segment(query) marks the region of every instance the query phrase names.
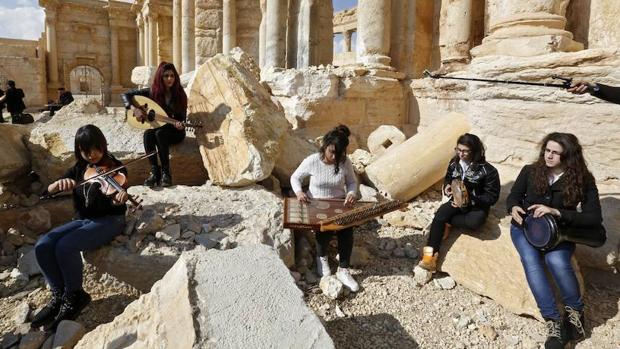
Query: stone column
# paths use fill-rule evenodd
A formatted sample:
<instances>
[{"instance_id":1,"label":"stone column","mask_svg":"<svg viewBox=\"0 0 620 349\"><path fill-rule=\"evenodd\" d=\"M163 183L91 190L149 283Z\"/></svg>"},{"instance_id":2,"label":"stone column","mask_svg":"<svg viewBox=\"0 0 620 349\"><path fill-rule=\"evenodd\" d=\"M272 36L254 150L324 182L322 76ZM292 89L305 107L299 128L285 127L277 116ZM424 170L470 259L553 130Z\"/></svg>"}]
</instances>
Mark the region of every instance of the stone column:
<instances>
[{"instance_id":1,"label":"stone column","mask_svg":"<svg viewBox=\"0 0 620 349\"><path fill-rule=\"evenodd\" d=\"M137 29L138 33L137 62L138 67L139 66L146 65L145 63L145 59L144 26L144 21L141 14L138 14L136 18Z\"/></svg>"},{"instance_id":2,"label":"stone column","mask_svg":"<svg viewBox=\"0 0 620 349\"><path fill-rule=\"evenodd\" d=\"M118 37L118 27L115 25L110 25L110 35L111 53L112 75L112 86L116 86L120 85L120 71L119 60Z\"/></svg>"},{"instance_id":3,"label":"stone column","mask_svg":"<svg viewBox=\"0 0 620 349\"><path fill-rule=\"evenodd\" d=\"M151 52L150 47L150 31L151 21L149 17L147 16L143 16L144 26L144 49L143 47L144 53L144 66L149 66L151 60L150 56Z\"/></svg>"},{"instance_id":4,"label":"stone column","mask_svg":"<svg viewBox=\"0 0 620 349\"><path fill-rule=\"evenodd\" d=\"M194 45L195 41L194 18L194 0L182 0L182 39L181 43L182 59L182 72L185 73L195 70L195 49Z\"/></svg>"},{"instance_id":5,"label":"stone column","mask_svg":"<svg viewBox=\"0 0 620 349\"><path fill-rule=\"evenodd\" d=\"M57 85L59 81L58 61L57 56L56 26L56 8L46 8L45 12L46 12L45 24L46 34L46 47L48 63L48 70L50 83L53 85Z\"/></svg>"},{"instance_id":6,"label":"stone column","mask_svg":"<svg viewBox=\"0 0 620 349\"><path fill-rule=\"evenodd\" d=\"M343 33L345 47L344 48L344 52L351 52L351 45L352 33L354 33L350 30L348 30Z\"/></svg>"},{"instance_id":7,"label":"stone column","mask_svg":"<svg viewBox=\"0 0 620 349\"><path fill-rule=\"evenodd\" d=\"M157 28L158 16L154 13L150 13L148 17L149 19L149 32L148 36L149 44L149 64L147 65L154 66L158 66L158 45Z\"/></svg>"},{"instance_id":8,"label":"stone column","mask_svg":"<svg viewBox=\"0 0 620 349\"><path fill-rule=\"evenodd\" d=\"M470 58L469 49L470 51L471 45L472 0L443 0L442 2L440 18L439 45L442 65L449 69L451 65L468 62Z\"/></svg>"},{"instance_id":9,"label":"stone column","mask_svg":"<svg viewBox=\"0 0 620 349\"><path fill-rule=\"evenodd\" d=\"M222 28L223 36L223 53L227 53L236 46L237 33L236 30L237 23L236 14L236 0L223 0L223 24Z\"/></svg>"},{"instance_id":10,"label":"stone column","mask_svg":"<svg viewBox=\"0 0 620 349\"><path fill-rule=\"evenodd\" d=\"M316 15L316 5L314 0L301 0L299 5L297 33L297 58L295 68L306 68L311 65L315 65L317 63L313 59L315 55L313 42L315 38L316 34L315 26L317 25L316 20L318 19Z\"/></svg>"},{"instance_id":11,"label":"stone column","mask_svg":"<svg viewBox=\"0 0 620 349\"><path fill-rule=\"evenodd\" d=\"M381 66L389 66L391 61L389 56L390 48L390 26L391 0L359 0L357 8L357 40L356 44L357 62L381 68Z\"/></svg>"},{"instance_id":12,"label":"stone column","mask_svg":"<svg viewBox=\"0 0 620 349\"><path fill-rule=\"evenodd\" d=\"M267 21L266 12L266 0L260 0L261 20L259 27L259 66L262 70L265 64L265 58L266 36L266 25Z\"/></svg>"},{"instance_id":13,"label":"stone column","mask_svg":"<svg viewBox=\"0 0 620 349\"><path fill-rule=\"evenodd\" d=\"M265 56L264 67L286 67L286 48L287 0L267 0L266 9L266 15L267 21L266 25Z\"/></svg>"},{"instance_id":14,"label":"stone column","mask_svg":"<svg viewBox=\"0 0 620 349\"><path fill-rule=\"evenodd\" d=\"M494 0L487 3L489 35L484 38L482 44L472 49L471 53L474 57L490 55L527 56L533 56L557 52L568 52L582 50L584 45L573 40L573 34L563 29L566 25L566 9L570 0L531 0L525 1L502 0Z\"/></svg>"},{"instance_id":15,"label":"stone column","mask_svg":"<svg viewBox=\"0 0 620 349\"><path fill-rule=\"evenodd\" d=\"M183 72L182 57L182 0L173 0L173 14L172 18L173 22L172 43L173 47L173 62L178 72Z\"/></svg>"}]
</instances>

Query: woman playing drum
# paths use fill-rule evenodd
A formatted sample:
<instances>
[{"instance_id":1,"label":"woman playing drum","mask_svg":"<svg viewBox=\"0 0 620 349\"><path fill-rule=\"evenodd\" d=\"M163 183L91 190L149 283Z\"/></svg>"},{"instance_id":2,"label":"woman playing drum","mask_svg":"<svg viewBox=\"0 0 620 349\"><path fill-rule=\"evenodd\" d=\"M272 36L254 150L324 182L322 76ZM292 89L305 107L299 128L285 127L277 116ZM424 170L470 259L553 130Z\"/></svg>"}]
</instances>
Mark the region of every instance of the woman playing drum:
<instances>
[{"instance_id":1,"label":"woman playing drum","mask_svg":"<svg viewBox=\"0 0 620 349\"><path fill-rule=\"evenodd\" d=\"M527 210L534 217L540 217L546 214L552 214L561 226L600 226L602 222L601 209L598 193L594 178L587 168L579 141L572 133L551 133L543 139L537 161L523 168L517 178L507 199L507 207L512 217L511 238L520 256L530 288L548 328L548 335L544 348L563 348L569 340L585 337L583 310L584 306L576 276L571 264L571 257L575 250L575 244L571 242L563 242L547 252L542 252L530 244L525 237L522 223ZM560 290L566 312L563 319L557 307L553 291L544 269L546 264ZM581 204L581 212L577 211L577 204Z\"/></svg>"},{"instance_id":2,"label":"woman playing drum","mask_svg":"<svg viewBox=\"0 0 620 349\"><path fill-rule=\"evenodd\" d=\"M450 201L440 206L431 224L427 245L423 250L423 257L418 266L434 272L436 267L438 253L443 237L452 226L474 230L483 225L488 215L490 207L496 203L499 197L500 189L500 182L497 170L485 160L484 145L476 135L467 133L459 136L455 149L455 155L449 163L444 181L443 190L445 194L451 197ZM458 184L458 188L453 188L451 183Z\"/></svg>"}]
</instances>

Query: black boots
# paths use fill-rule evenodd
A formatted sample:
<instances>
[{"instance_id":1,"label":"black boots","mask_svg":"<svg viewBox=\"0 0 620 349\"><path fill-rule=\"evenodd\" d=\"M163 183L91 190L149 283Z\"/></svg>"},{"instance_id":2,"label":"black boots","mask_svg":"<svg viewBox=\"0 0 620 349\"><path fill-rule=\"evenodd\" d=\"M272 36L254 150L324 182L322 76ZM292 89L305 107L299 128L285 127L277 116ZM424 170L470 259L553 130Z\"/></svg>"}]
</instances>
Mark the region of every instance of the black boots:
<instances>
[{"instance_id":1,"label":"black boots","mask_svg":"<svg viewBox=\"0 0 620 349\"><path fill-rule=\"evenodd\" d=\"M570 340L580 340L585 338L584 318L584 314L583 310L579 311L574 309L569 306L565 306L564 323L565 328L566 326L567 335Z\"/></svg>"},{"instance_id":2,"label":"black boots","mask_svg":"<svg viewBox=\"0 0 620 349\"><path fill-rule=\"evenodd\" d=\"M45 331L55 330L59 323L64 320L74 320L87 305L91 302L91 296L82 289L71 292L65 292L65 293L62 299L62 303L60 309L53 322L44 327Z\"/></svg>"},{"instance_id":3,"label":"black boots","mask_svg":"<svg viewBox=\"0 0 620 349\"><path fill-rule=\"evenodd\" d=\"M548 334L547 338L545 342L545 349L564 349L569 340L566 329L563 325L563 320L544 319L548 330Z\"/></svg>"},{"instance_id":4,"label":"black boots","mask_svg":"<svg viewBox=\"0 0 620 349\"><path fill-rule=\"evenodd\" d=\"M35 315L31 324L31 328L38 328L47 324L53 320L57 315L60 309L62 301L62 297L63 293L59 290L52 290L51 298L47 305L46 305Z\"/></svg>"},{"instance_id":5,"label":"black boots","mask_svg":"<svg viewBox=\"0 0 620 349\"><path fill-rule=\"evenodd\" d=\"M162 172L161 185L163 187L167 187L172 186L172 180L169 168L162 168Z\"/></svg>"},{"instance_id":6,"label":"black boots","mask_svg":"<svg viewBox=\"0 0 620 349\"><path fill-rule=\"evenodd\" d=\"M159 166L153 167L152 165L151 169L150 176L145 180L144 185L150 187L154 187L160 184L161 176L161 174Z\"/></svg>"}]
</instances>

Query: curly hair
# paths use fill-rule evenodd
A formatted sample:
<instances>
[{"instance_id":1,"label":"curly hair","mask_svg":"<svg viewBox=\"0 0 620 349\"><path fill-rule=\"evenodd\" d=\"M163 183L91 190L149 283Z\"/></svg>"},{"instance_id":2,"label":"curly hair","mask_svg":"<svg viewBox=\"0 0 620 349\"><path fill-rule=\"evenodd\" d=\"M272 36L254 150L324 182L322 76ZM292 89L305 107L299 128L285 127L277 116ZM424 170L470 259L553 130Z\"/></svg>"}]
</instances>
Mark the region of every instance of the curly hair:
<instances>
[{"instance_id":1,"label":"curly hair","mask_svg":"<svg viewBox=\"0 0 620 349\"><path fill-rule=\"evenodd\" d=\"M532 165L534 169L534 184L537 193L542 195L549 190L548 178L550 174L550 168L546 166L545 157L545 151L549 141L553 141L561 145L563 150L560 156L561 163L565 166L563 177L566 182L562 190L563 191L564 205L571 206L577 205L583 198L586 185L594 182L594 177L588 169L583 155L582 148L576 136L569 133L563 133L555 132L547 135L542 141L538 159Z\"/></svg>"},{"instance_id":2,"label":"curly hair","mask_svg":"<svg viewBox=\"0 0 620 349\"><path fill-rule=\"evenodd\" d=\"M170 89L172 100L174 103L174 108L175 112L187 109L187 96L180 82L180 77L173 63L163 62L160 63L156 71L154 79L152 84L151 93L153 100L162 106L166 105L165 97L166 89L163 80L164 72L169 70L174 73L175 80Z\"/></svg>"},{"instance_id":3,"label":"curly hair","mask_svg":"<svg viewBox=\"0 0 620 349\"><path fill-rule=\"evenodd\" d=\"M319 152L322 160L324 159L325 153L327 149L330 145L334 145L335 149L335 174L339 174L339 165L345 160L346 156L346 149L349 144L348 138L350 135L350 131L347 126L343 125L339 125L328 132L323 136L322 143Z\"/></svg>"}]
</instances>

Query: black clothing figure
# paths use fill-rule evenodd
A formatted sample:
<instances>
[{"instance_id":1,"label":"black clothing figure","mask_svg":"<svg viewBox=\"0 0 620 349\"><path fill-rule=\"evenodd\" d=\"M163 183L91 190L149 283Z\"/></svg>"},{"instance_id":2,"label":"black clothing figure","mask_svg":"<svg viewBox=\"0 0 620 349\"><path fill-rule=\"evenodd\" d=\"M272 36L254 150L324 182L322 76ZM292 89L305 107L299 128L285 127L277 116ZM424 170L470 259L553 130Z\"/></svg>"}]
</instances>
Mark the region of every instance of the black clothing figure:
<instances>
[{"instance_id":1,"label":"black clothing figure","mask_svg":"<svg viewBox=\"0 0 620 349\"><path fill-rule=\"evenodd\" d=\"M69 91L64 90L64 88L60 88L62 89L59 89L59 95L58 102L57 104L53 104L49 106L50 116L54 116L55 112L59 110L63 107L73 102L75 100L74 99L71 92Z\"/></svg>"},{"instance_id":2,"label":"black clothing figure","mask_svg":"<svg viewBox=\"0 0 620 349\"><path fill-rule=\"evenodd\" d=\"M620 104L620 87L615 87L597 83L593 86L591 94L594 96L612 103Z\"/></svg>"},{"instance_id":3,"label":"black clothing figure","mask_svg":"<svg viewBox=\"0 0 620 349\"><path fill-rule=\"evenodd\" d=\"M0 102L0 123L4 123L5 121L3 117L3 109L5 108L5 104L4 102ZM4 96L4 89L3 91L0 87L0 98Z\"/></svg>"},{"instance_id":4,"label":"black clothing figure","mask_svg":"<svg viewBox=\"0 0 620 349\"><path fill-rule=\"evenodd\" d=\"M4 96L0 97L0 103L5 103L8 111L11 115L12 119L12 123L18 123L21 116L26 107L23 101L25 97L23 90L15 87L15 82L10 79L7 83L7 89Z\"/></svg>"},{"instance_id":5,"label":"black clothing figure","mask_svg":"<svg viewBox=\"0 0 620 349\"><path fill-rule=\"evenodd\" d=\"M440 246L445 233L446 225L473 230L480 228L486 220L491 206L495 204L499 198L500 190L500 181L498 172L492 165L487 162L477 163L472 163L465 172L457 159L452 159L445 174L443 188L450 184L453 179L458 178L462 178L469 194L470 202L469 207L465 208L453 207L452 200L441 205L437 211L431 224L427 245L432 247L435 252L439 251Z\"/></svg>"},{"instance_id":6,"label":"black clothing figure","mask_svg":"<svg viewBox=\"0 0 620 349\"><path fill-rule=\"evenodd\" d=\"M151 173L156 175L152 178L149 177L147 185L152 186L157 184L161 181L163 186L162 175L170 178L171 174L170 170L169 149L170 145L179 143L185 138L186 134L185 129L177 129L173 124L167 124L163 126L155 129L149 129L144 132L143 137L145 152L148 153L157 149L159 160L161 167L159 166L157 157L153 156L148 158L151 166ZM132 98L137 95L144 96L152 99L150 87L142 89L131 90L121 96L126 109L130 109L132 104ZM186 110L175 110L174 104L174 100L170 100L168 105L161 105L168 116L182 122L186 121Z\"/></svg>"}]
</instances>

